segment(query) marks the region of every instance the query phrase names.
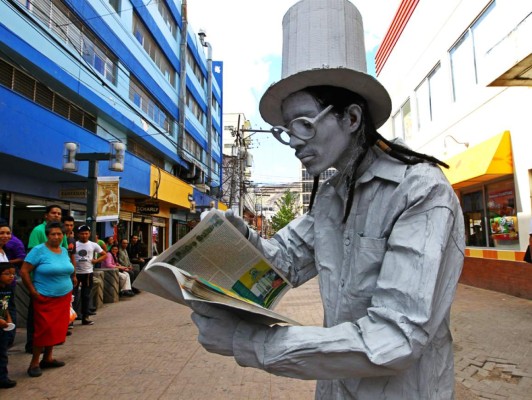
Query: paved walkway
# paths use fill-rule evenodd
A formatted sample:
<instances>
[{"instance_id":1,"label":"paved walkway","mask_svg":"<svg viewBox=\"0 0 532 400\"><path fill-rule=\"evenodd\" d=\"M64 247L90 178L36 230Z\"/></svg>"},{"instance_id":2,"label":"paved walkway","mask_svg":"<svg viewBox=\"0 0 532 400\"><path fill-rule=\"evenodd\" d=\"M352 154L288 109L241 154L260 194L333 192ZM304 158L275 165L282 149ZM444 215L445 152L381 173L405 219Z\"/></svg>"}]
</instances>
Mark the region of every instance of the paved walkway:
<instances>
[{"instance_id":1,"label":"paved walkway","mask_svg":"<svg viewBox=\"0 0 532 400\"><path fill-rule=\"evenodd\" d=\"M222 399L313 399L315 382L276 377L259 370L239 367L233 359L207 353L196 342L196 327L191 323L189 309L144 292L136 297L105 306L97 313L94 326L76 326L65 344L56 348L55 355L68 365L56 370L46 370L41 378L30 378L25 374L31 356L23 352L25 331L20 329L9 357L10 378L18 380L17 388L0 391L1 400L39 399L116 399L185 399L189 400ZM460 285L453 309L453 330L456 352L457 399L501 399L522 400L529 399L532 392L532 302L493 292ZM306 324L321 324L322 314L315 280L302 287L290 291L280 304L278 310Z\"/></svg>"}]
</instances>

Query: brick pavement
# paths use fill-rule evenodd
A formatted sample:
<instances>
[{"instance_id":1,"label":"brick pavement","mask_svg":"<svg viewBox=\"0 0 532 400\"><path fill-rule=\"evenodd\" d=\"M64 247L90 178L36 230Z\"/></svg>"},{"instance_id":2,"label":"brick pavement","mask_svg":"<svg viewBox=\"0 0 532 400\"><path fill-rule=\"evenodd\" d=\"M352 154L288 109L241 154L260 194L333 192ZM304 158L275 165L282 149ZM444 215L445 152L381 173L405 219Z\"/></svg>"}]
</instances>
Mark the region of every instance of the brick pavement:
<instances>
[{"instance_id":1,"label":"brick pavement","mask_svg":"<svg viewBox=\"0 0 532 400\"><path fill-rule=\"evenodd\" d=\"M17 388L0 391L1 400L22 399L128 399L188 399L192 400L217 399L313 399L315 382L276 377L259 370L239 367L233 359L207 353L197 344L195 327L190 321L188 309L146 293L102 308L94 319L97 323L92 326L77 325L65 344L56 348L55 355L67 363L66 367L55 370L45 370L41 378L30 378L25 374L31 356L23 352L25 332L20 329L9 359L10 377L18 381ZM489 291L464 286L460 286L453 310L453 330L456 351L457 399L525 399L532 390L531 332L532 328L532 302ZM323 318L315 280L302 287L290 291L277 309L306 324L320 325Z\"/></svg>"}]
</instances>

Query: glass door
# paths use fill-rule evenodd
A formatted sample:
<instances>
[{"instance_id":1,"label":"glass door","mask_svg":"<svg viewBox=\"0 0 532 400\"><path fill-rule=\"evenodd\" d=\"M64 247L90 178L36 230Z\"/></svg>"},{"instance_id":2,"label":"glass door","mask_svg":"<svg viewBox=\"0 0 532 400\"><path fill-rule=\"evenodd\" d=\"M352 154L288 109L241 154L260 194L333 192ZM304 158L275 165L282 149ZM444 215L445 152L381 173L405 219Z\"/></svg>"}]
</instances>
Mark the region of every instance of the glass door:
<instances>
[{"instance_id":1,"label":"glass door","mask_svg":"<svg viewBox=\"0 0 532 400\"><path fill-rule=\"evenodd\" d=\"M487 247L487 234L485 212L483 198L483 190L473 192L462 195L462 206L464 215L466 246L470 246Z\"/></svg>"}]
</instances>

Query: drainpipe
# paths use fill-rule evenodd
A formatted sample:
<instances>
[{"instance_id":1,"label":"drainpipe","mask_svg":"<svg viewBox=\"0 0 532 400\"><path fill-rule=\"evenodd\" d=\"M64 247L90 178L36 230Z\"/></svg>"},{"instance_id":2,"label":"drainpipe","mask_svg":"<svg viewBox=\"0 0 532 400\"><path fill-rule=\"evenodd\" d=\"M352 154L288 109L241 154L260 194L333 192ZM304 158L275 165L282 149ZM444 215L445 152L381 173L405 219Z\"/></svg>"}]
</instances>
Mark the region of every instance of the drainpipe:
<instances>
[{"instance_id":1,"label":"drainpipe","mask_svg":"<svg viewBox=\"0 0 532 400\"><path fill-rule=\"evenodd\" d=\"M207 158L206 163L208 171L208 179L209 183L212 183L212 99L213 95L212 90L212 48L209 42L205 42L206 33L204 30L200 30L198 34L199 35L202 46L208 48L207 65L207 136L208 140L207 153Z\"/></svg>"},{"instance_id":2,"label":"drainpipe","mask_svg":"<svg viewBox=\"0 0 532 400\"><path fill-rule=\"evenodd\" d=\"M181 12L182 22L180 49L180 68L179 91L178 105L179 113L178 128L177 153L181 158L185 158L183 156L185 128L185 112L186 90L186 76L187 54L187 32L188 28L187 15L187 0L182 0Z\"/></svg>"}]
</instances>

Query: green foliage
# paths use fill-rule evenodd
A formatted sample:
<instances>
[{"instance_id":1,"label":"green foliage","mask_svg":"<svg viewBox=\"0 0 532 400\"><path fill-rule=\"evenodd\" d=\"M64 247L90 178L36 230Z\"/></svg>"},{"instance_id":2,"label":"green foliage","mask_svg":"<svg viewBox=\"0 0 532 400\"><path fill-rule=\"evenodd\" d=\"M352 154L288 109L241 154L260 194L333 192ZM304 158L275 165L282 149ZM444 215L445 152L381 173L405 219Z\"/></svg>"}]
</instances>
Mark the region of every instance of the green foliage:
<instances>
[{"instance_id":1,"label":"green foliage","mask_svg":"<svg viewBox=\"0 0 532 400\"><path fill-rule=\"evenodd\" d=\"M299 209L299 198L297 194L293 193L289 190L286 190L283 195L276 203L280 210L272 217L271 221L271 225L274 231L277 232L285 226L296 217L297 213Z\"/></svg>"}]
</instances>

